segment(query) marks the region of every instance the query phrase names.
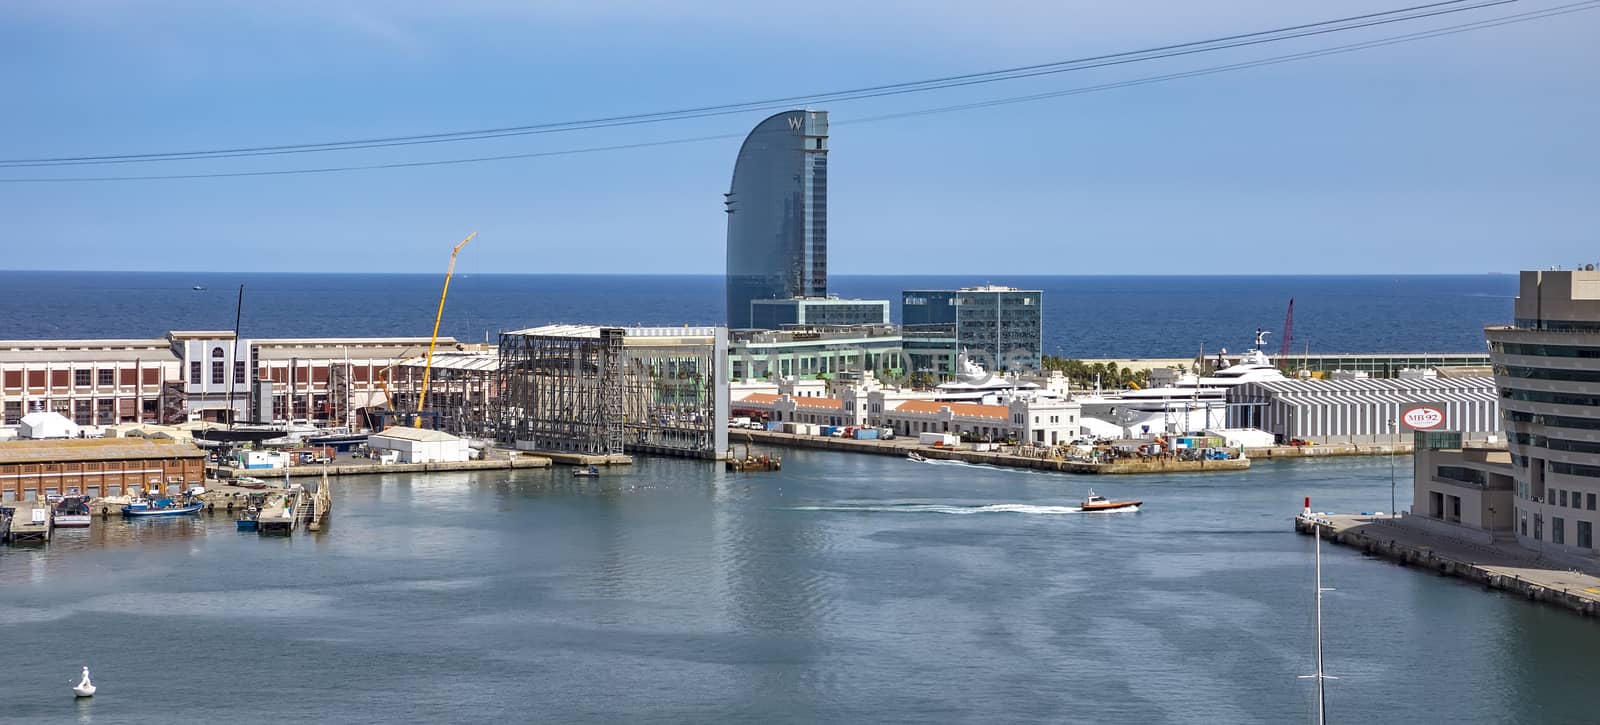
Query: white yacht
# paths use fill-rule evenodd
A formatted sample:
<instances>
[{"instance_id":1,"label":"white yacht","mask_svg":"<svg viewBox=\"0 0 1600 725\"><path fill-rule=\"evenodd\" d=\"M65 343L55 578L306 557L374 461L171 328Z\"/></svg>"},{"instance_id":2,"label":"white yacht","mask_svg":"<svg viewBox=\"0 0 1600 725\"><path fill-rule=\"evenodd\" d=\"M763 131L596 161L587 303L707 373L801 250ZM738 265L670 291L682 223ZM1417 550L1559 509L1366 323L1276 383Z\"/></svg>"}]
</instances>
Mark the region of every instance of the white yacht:
<instances>
[{"instance_id":1,"label":"white yacht","mask_svg":"<svg viewBox=\"0 0 1600 725\"><path fill-rule=\"evenodd\" d=\"M1073 397L1081 406L1081 419L1088 432L1102 437L1139 437L1198 431L1226 427L1226 391L1222 389L1191 387L1163 387L1158 388L1127 390Z\"/></svg>"},{"instance_id":2,"label":"white yacht","mask_svg":"<svg viewBox=\"0 0 1600 725\"><path fill-rule=\"evenodd\" d=\"M957 356L957 379L936 386L936 401L982 401L986 398L1038 391L1040 387L1037 383L1025 382L999 374L989 373L979 364L970 360L964 349Z\"/></svg>"},{"instance_id":3,"label":"white yacht","mask_svg":"<svg viewBox=\"0 0 1600 725\"><path fill-rule=\"evenodd\" d=\"M1240 357L1236 363L1222 368L1207 377L1184 373L1168 386L1118 391L1073 397L1081 404L1084 423L1089 432L1102 436L1132 437L1200 431L1228 427L1227 396L1230 389L1242 384L1264 380L1280 380L1285 378L1262 350L1268 331L1257 329L1255 337L1255 346Z\"/></svg>"},{"instance_id":4,"label":"white yacht","mask_svg":"<svg viewBox=\"0 0 1600 725\"><path fill-rule=\"evenodd\" d=\"M1190 375L1184 376L1175 383L1175 387L1192 387L1226 389L1247 383L1265 380L1281 380L1285 378L1263 351L1266 336L1272 334L1268 331L1259 329L1255 333L1254 347L1246 351L1235 364L1227 366L1215 371L1212 375L1201 377Z\"/></svg>"}]
</instances>

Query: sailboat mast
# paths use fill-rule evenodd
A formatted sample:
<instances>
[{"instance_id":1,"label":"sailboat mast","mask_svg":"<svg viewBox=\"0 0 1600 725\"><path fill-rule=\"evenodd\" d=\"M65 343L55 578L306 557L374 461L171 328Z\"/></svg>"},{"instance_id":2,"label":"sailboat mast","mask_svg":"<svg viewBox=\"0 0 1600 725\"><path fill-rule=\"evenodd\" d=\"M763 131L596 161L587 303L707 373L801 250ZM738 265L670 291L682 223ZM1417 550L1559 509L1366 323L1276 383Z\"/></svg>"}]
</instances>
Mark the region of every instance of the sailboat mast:
<instances>
[{"instance_id":1,"label":"sailboat mast","mask_svg":"<svg viewBox=\"0 0 1600 725\"><path fill-rule=\"evenodd\" d=\"M245 285L240 284L236 306L236 317L234 329L234 336L232 346L232 354L228 357L232 363L231 367L237 369L240 330L242 314L242 299ZM227 393L227 405L230 430L237 417L233 408L234 392L239 380L235 379L233 371L229 369L225 378L228 382ZM248 350L246 356L248 361Z\"/></svg>"},{"instance_id":2,"label":"sailboat mast","mask_svg":"<svg viewBox=\"0 0 1600 725\"><path fill-rule=\"evenodd\" d=\"M1320 725L1326 725L1325 678L1323 652L1323 635L1322 604L1323 588L1321 583L1320 524L1314 524L1313 531L1315 542L1315 618L1316 640L1315 644L1316 676L1316 722Z\"/></svg>"}]
</instances>

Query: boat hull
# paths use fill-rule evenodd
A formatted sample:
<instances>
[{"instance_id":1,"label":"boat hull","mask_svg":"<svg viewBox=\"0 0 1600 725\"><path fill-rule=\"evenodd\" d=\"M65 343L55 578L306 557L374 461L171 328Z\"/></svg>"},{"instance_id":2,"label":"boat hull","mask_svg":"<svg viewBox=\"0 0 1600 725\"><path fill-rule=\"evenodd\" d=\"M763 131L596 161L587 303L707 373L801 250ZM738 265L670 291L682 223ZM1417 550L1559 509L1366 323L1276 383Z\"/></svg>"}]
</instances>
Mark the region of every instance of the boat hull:
<instances>
[{"instance_id":1,"label":"boat hull","mask_svg":"<svg viewBox=\"0 0 1600 725\"><path fill-rule=\"evenodd\" d=\"M68 515L58 514L53 517L53 524L55 528L87 528L91 526L92 518L89 514L72 514Z\"/></svg>"},{"instance_id":2,"label":"boat hull","mask_svg":"<svg viewBox=\"0 0 1600 725\"><path fill-rule=\"evenodd\" d=\"M258 522L255 520L240 520L236 522L236 527L238 531L246 531L253 532L258 530Z\"/></svg>"},{"instance_id":3,"label":"boat hull","mask_svg":"<svg viewBox=\"0 0 1600 725\"><path fill-rule=\"evenodd\" d=\"M1081 505L1081 510L1085 512L1110 511L1138 507L1142 506L1142 500L1124 500L1122 501L1113 501L1090 503L1086 502Z\"/></svg>"},{"instance_id":4,"label":"boat hull","mask_svg":"<svg viewBox=\"0 0 1600 725\"><path fill-rule=\"evenodd\" d=\"M125 507L122 512L123 517L134 518L190 515L199 513L204 505L197 503L185 506L166 509L133 509Z\"/></svg>"}]
</instances>

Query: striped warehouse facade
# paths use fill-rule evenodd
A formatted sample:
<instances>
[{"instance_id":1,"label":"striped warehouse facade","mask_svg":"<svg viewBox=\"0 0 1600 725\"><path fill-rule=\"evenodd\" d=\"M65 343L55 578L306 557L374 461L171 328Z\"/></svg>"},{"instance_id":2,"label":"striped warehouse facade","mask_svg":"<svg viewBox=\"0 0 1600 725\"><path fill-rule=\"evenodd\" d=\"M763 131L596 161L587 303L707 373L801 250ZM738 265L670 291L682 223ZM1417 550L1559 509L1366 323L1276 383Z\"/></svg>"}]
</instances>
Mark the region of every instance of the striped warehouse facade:
<instances>
[{"instance_id":1,"label":"striped warehouse facade","mask_svg":"<svg viewBox=\"0 0 1600 725\"><path fill-rule=\"evenodd\" d=\"M1460 431L1467 440L1484 440L1496 435L1501 428L1499 401L1493 378L1485 377L1450 378L1321 380L1299 379L1254 382L1242 385L1229 392L1229 427L1254 427L1274 434L1281 443L1295 438L1321 443L1367 443L1403 441L1410 435L1395 426L1402 408L1414 403L1440 403L1447 417L1441 429Z\"/></svg>"}]
</instances>

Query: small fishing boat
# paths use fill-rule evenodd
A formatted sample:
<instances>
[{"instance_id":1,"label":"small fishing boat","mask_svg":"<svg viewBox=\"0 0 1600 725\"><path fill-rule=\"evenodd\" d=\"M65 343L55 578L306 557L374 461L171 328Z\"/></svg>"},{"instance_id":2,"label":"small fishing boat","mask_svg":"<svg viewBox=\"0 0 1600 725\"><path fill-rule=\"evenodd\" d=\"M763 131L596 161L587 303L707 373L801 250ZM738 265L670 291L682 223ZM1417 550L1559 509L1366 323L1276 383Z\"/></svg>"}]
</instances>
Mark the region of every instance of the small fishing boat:
<instances>
[{"instance_id":1,"label":"small fishing boat","mask_svg":"<svg viewBox=\"0 0 1600 725\"><path fill-rule=\"evenodd\" d=\"M908 460L916 462L924 462L928 459L915 451L910 451L907 455Z\"/></svg>"},{"instance_id":2,"label":"small fishing boat","mask_svg":"<svg viewBox=\"0 0 1600 725\"><path fill-rule=\"evenodd\" d=\"M85 666L82 671L81 681L71 689L75 696L80 698L91 697L95 694L97 688L92 683L90 678L89 669Z\"/></svg>"},{"instance_id":3,"label":"small fishing boat","mask_svg":"<svg viewBox=\"0 0 1600 725\"><path fill-rule=\"evenodd\" d=\"M1110 500L1103 496L1096 494L1091 488L1086 499L1081 502L1080 506L1081 510L1086 512L1107 511L1138 507L1142 505L1142 500Z\"/></svg>"},{"instance_id":4,"label":"small fishing boat","mask_svg":"<svg viewBox=\"0 0 1600 725\"><path fill-rule=\"evenodd\" d=\"M203 508L203 502L196 500L175 501L169 498L153 499L137 498L121 509L124 517L139 517L172 516L196 514Z\"/></svg>"},{"instance_id":5,"label":"small fishing boat","mask_svg":"<svg viewBox=\"0 0 1600 725\"><path fill-rule=\"evenodd\" d=\"M92 519L87 497L81 496L67 496L56 504L52 513L53 525L57 528L86 528L90 526Z\"/></svg>"},{"instance_id":6,"label":"small fishing boat","mask_svg":"<svg viewBox=\"0 0 1600 725\"><path fill-rule=\"evenodd\" d=\"M261 490L266 488L268 484L264 481L258 478L250 477L249 476L236 478L232 481L232 485L243 488L254 490Z\"/></svg>"},{"instance_id":7,"label":"small fishing boat","mask_svg":"<svg viewBox=\"0 0 1600 725\"><path fill-rule=\"evenodd\" d=\"M598 477L600 473L599 467L590 465L586 468L580 468L573 470L572 475L576 477Z\"/></svg>"},{"instance_id":8,"label":"small fishing boat","mask_svg":"<svg viewBox=\"0 0 1600 725\"><path fill-rule=\"evenodd\" d=\"M191 290L198 291L203 291L207 288L201 285L194 285Z\"/></svg>"},{"instance_id":9,"label":"small fishing boat","mask_svg":"<svg viewBox=\"0 0 1600 725\"><path fill-rule=\"evenodd\" d=\"M243 531L254 532L258 530L258 520L260 511L256 506L252 505L241 512L240 516L236 521L236 526L238 531Z\"/></svg>"}]
</instances>

